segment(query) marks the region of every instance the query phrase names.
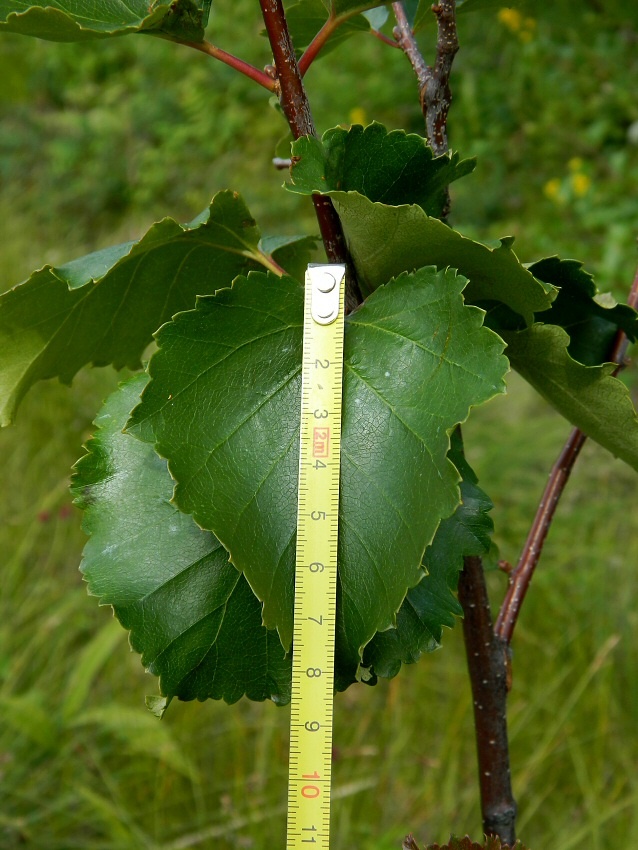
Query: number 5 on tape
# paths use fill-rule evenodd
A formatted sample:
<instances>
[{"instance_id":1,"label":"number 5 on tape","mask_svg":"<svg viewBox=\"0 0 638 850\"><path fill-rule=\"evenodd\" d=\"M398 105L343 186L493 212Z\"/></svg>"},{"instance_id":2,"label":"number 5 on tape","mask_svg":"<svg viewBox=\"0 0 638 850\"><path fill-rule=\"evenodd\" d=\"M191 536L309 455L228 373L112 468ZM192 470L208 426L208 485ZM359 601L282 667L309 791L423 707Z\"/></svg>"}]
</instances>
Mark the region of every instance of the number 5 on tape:
<instances>
[{"instance_id":1,"label":"number 5 on tape","mask_svg":"<svg viewBox=\"0 0 638 850\"><path fill-rule=\"evenodd\" d=\"M329 846L336 600L344 314L345 265L309 265L306 271L297 529L288 811L287 850L328 850Z\"/></svg>"}]
</instances>

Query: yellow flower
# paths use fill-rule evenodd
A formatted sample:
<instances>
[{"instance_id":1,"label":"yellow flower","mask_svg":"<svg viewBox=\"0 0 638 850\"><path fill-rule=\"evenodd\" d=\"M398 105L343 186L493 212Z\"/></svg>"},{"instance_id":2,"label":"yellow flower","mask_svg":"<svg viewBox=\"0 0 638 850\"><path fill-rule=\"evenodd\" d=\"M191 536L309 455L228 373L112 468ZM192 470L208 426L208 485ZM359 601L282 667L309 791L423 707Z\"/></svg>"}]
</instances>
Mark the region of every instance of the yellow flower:
<instances>
[{"instance_id":1,"label":"yellow flower","mask_svg":"<svg viewBox=\"0 0 638 850\"><path fill-rule=\"evenodd\" d=\"M366 112L363 108L359 107L355 107L350 110L349 116L349 120L351 124L360 124L364 126L367 124L367 117Z\"/></svg>"},{"instance_id":2,"label":"yellow flower","mask_svg":"<svg viewBox=\"0 0 638 850\"><path fill-rule=\"evenodd\" d=\"M499 21L505 26L513 32L518 32L521 28L523 22L523 18L521 14L518 10L509 7L505 7L500 9L497 15Z\"/></svg>"},{"instance_id":3,"label":"yellow flower","mask_svg":"<svg viewBox=\"0 0 638 850\"><path fill-rule=\"evenodd\" d=\"M546 197L558 203L560 199L561 181L557 178L553 178L546 182L543 188L543 191Z\"/></svg>"},{"instance_id":4,"label":"yellow flower","mask_svg":"<svg viewBox=\"0 0 638 850\"><path fill-rule=\"evenodd\" d=\"M572 174L571 183L574 194L578 197L582 197L587 194L591 186L591 180L589 176L581 172Z\"/></svg>"},{"instance_id":5,"label":"yellow flower","mask_svg":"<svg viewBox=\"0 0 638 850\"><path fill-rule=\"evenodd\" d=\"M523 15L517 10L509 7L505 7L500 9L497 15L498 20L507 28L512 32L517 34L520 40L524 43L528 43L532 40L534 31L536 27L536 20L529 17L523 18Z\"/></svg>"},{"instance_id":6,"label":"yellow flower","mask_svg":"<svg viewBox=\"0 0 638 850\"><path fill-rule=\"evenodd\" d=\"M584 164L582 159L579 157L573 157L568 162L568 167L571 172L578 172L582 170Z\"/></svg>"}]
</instances>

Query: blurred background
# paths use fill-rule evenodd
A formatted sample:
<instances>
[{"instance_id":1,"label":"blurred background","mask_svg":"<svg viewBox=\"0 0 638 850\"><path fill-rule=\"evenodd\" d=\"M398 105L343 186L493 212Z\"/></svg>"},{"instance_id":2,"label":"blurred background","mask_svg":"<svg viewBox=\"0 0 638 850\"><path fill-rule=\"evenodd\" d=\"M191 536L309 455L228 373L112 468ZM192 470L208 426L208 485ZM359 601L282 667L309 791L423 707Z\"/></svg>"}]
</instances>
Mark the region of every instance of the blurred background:
<instances>
[{"instance_id":1,"label":"blurred background","mask_svg":"<svg viewBox=\"0 0 638 850\"><path fill-rule=\"evenodd\" d=\"M144 695L158 692L108 610L87 597L78 569L85 538L68 493L68 477L101 402L123 376L107 368L81 373L70 390L52 382L38 385L26 398L14 426L0 434L0 849L164 850L284 847L288 711L269 704L173 704L161 723L144 708ZM163 215L190 221L222 187L241 191L264 233L317 232L308 200L279 189L284 178L270 163L287 130L264 91L217 62L158 39L138 36L71 46L2 35L0 47L0 290L11 287L45 263L60 263L107 245L138 237ZM460 52L454 65L449 133L452 148L479 160L475 174L454 185L452 224L481 240L515 234L518 254L527 263L552 254L583 260L602 290L625 297L638 260L638 11L620 0L566 0L509 9L486 0L480 12L459 16ZM514 788L520 807L519 834L531 850L614 849L638 833L638 581L637 474L594 445L587 445L565 493L514 639L514 685L509 702ZM471 709L460 628L446 632L442 649L374 689L361 686L336 697L333 850L391 850L412 830L419 842L445 842L451 832L481 837ZM474 413L464 431L468 456L494 503L495 537L503 557L515 563L551 464L570 428L514 375L507 396ZM312 66L306 80L318 128L372 121L423 133L414 76L401 52L360 35ZM261 67L270 59L255 0L218 0L212 10L209 39ZM433 58L435 33L432 25L419 35L426 60ZM494 604L502 598L506 578L497 572L489 576ZM638 378L635 366L622 377L637 395Z\"/></svg>"}]
</instances>

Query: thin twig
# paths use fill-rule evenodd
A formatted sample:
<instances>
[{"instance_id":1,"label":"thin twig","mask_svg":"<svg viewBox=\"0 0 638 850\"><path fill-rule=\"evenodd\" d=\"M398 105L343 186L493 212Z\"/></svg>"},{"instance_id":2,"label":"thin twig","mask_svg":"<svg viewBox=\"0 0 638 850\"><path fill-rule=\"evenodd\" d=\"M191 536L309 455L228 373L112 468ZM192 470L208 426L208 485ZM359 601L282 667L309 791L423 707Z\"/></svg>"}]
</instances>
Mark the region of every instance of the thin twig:
<instances>
[{"instance_id":1,"label":"thin twig","mask_svg":"<svg viewBox=\"0 0 638 850\"><path fill-rule=\"evenodd\" d=\"M204 53L226 64L259 84L271 92L275 92L276 86L275 80L265 72L251 65L207 41L197 42L180 41L179 43Z\"/></svg>"},{"instance_id":2,"label":"thin twig","mask_svg":"<svg viewBox=\"0 0 638 850\"><path fill-rule=\"evenodd\" d=\"M370 33L371 35L385 44L395 49L400 49L400 46L393 40L378 30L371 28Z\"/></svg>"},{"instance_id":3,"label":"thin twig","mask_svg":"<svg viewBox=\"0 0 638 850\"><path fill-rule=\"evenodd\" d=\"M420 94L423 90L427 83L428 76L432 71L425 61L421 53L407 18L404 7L402 2L393 2L392 7L397 24L393 31L393 33L398 45L406 55L409 60L416 75Z\"/></svg>"},{"instance_id":4,"label":"thin twig","mask_svg":"<svg viewBox=\"0 0 638 850\"><path fill-rule=\"evenodd\" d=\"M557 506L577 458L587 438L578 428L574 428L553 466L519 561L515 569L511 572L507 592L495 624L495 634L509 646L522 604L529 587L533 574L537 565Z\"/></svg>"},{"instance_id":5,"label":"thin twig","mask_svg":"<svg viewBox=\"0 0 638 850\"><path fill-rule=\"evenodd\" d=\"M483 826L486 835L498 835L503 842L514 846L517 805L513 796L510 771L506 708L509 672L509 646L494 634L489 599L480 557L466 557L459 582L459 600L463 608L463 631L473 699Z\"/></svg>"},{"instance_id":6,"label":"thin twig","mask_svg":"<svg viewBox=\"0 0 638 850\"><path fill-rule=\"evenodd\" d=\"M559 456L554 464L516 568L510 574L508 588L499 612L495 626L495 634L509 645L520 613L521 606L528 590L537 565L559 501L581 450L587 438L579 429L574 428ZM613 374L617 374L623 366L628 343L626 335L620 329L616 335L608 361L616 363L617 367ZM637 270L628 299L628 304L636 309L638 305L638 272Z\"/></svg>"},{"instance_id":7,"label":"thin twig","mask_svg":"<svg viewBox=\"0 0 638 850\"><path fill-rule=\"evenodd\" d=\"M310 66L335 30L339 26L339 22L332 14L324 24L308 46L299 60L299 70L302 77L304 76Z\"/></svg>"},{"instance_id":8,"label":"thin twig","mask_svg":"<svg viewBox=\"0 0 638 850\"><path fill-rule=\"evenodd\" d=\"M276 72L276 84L281 106L295 139L308 135L316 135L309 103L295 54L281 0L260 0L263 18L273 54ZM340 220L330 198L316 193L312 198L324 245L329 262L348 264L346 291L346 309L351 310L363 301L354 273Z\"/></svg>"},{"instance_id":9,"label":"thin twig","mask_svg":"<svg viewBox=\"0 0 638 850\"><path fill-rule=\"evenodd\" d=\"M437 19L438 34L437 39L436 59L433 67L427 65L421 54L408 21L402 2L396 2L392 4L397 24L394 30L395 39L408 58L417 77L422 111L425 119L427 139L436 155L442 155L448 151L447 130L447 118L452 99L450 84L450 76L454 58L459 48L455 14L455 0L441 0L431 8Z\"/></svg>"}]
</instances>

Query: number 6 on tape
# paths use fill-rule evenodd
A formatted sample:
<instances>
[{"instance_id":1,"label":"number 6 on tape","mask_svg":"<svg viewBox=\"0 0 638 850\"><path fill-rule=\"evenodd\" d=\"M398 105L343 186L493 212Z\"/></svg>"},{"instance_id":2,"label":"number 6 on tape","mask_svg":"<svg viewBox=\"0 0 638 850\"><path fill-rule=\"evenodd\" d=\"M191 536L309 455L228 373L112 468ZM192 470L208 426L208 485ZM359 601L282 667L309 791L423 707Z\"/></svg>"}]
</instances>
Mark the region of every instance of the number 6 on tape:
<instances>
[{"instance_id":1,"label":"number 6 on tape","mask_svg":"<svg viewBox=\"0 0 638 850\"><path fill-rule=\"evenodd\" d=\"M329 848L336 599L344 315L345 266L335 264L309 265L306 273L305 294L296 562L288 808L287 850L308 850L309 846L322 850Z\"/></svg>"}]
</instances>

